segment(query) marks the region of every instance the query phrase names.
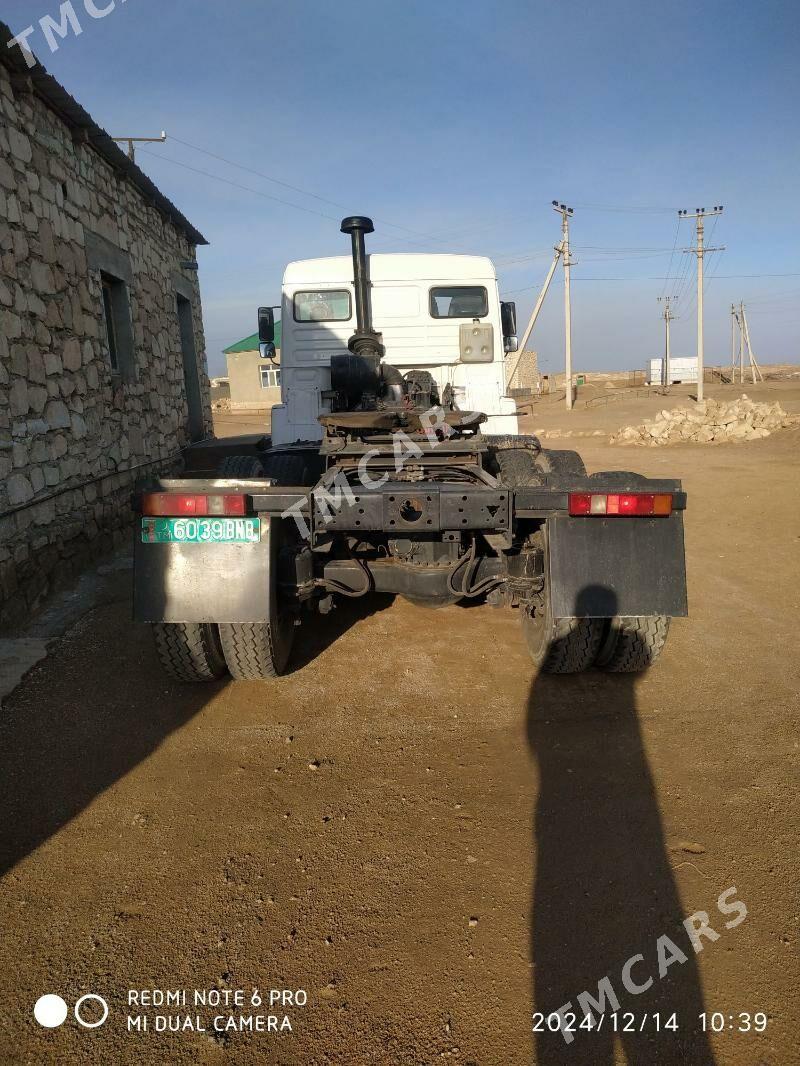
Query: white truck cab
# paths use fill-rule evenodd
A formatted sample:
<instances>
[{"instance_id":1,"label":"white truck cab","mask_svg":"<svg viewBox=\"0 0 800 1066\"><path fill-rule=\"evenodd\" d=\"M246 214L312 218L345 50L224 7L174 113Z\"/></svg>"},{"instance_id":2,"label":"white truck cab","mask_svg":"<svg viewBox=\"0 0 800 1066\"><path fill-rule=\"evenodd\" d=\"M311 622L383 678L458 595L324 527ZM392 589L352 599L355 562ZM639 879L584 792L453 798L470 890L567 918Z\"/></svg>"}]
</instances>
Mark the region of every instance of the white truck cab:
<instances>
[{"instance_id":1,"label":"white truck cab","mask_svg":"<svg viewBox=\"0 0 800 1066\"><path fill-rule=\"evenodd\" d=\"M386 362L404 373L424 369L432 375L441 393L449 384L460 409L484 412L488 417L483 429L488 434L518 434L515 400L506 395L505 355L516 348L513 305L501 305L495 268L489 258L454 254L374 254L369 256L370 298L374 327L382 336ZM287 265L282 290L281 403L272 409L272 444L281 445L323 439L319 416L330 412L331 356L346 352L356 324L355 294L352 257L344 256L300 261Z\"/></svg>"}]
</instances>

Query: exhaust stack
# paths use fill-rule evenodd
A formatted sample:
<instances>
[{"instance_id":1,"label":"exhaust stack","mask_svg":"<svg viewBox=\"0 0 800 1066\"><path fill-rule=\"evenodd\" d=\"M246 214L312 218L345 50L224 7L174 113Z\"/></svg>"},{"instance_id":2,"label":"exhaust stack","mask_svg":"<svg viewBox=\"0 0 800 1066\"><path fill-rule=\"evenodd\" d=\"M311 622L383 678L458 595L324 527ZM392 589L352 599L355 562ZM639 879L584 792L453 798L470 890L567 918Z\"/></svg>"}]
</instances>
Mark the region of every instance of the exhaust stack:
<instances>
[{"instance_id":1,"label":"exhaust stack","mask_svg":"<svg viewBox=\"0 0 800 1066\"><path fill-rule=\"evenodd\" d=\"M351 235L357 326L356 331L348 342L348 348L357 356L379 363L384 353L381 335L374 330L371 316L369 271L365 245L365 234L375 232L372 220L363 216L351 216L342 220L340 230Z\"/></svg>"}]
</instances>

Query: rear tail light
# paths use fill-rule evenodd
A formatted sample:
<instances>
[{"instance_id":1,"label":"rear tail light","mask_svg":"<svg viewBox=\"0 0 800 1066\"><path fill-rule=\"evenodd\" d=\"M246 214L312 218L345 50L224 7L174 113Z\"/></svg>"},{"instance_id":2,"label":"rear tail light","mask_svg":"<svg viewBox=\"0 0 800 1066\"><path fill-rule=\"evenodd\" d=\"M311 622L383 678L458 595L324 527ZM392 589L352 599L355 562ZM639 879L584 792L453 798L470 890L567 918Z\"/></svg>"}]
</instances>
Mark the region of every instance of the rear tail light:
<instances>
[{"instance_id":1,"label":"rear tail light","mask_svg":"<svg viewBox=\"0 0 800 1066\"><path fill-rule=\"evenodd\" d=\"M588 493L570 493L569 498L569 514L575 516L663 516L671 514L673 502L672 494L627 493L623 494Z\"/></svg>"},{"instance_id":2,"label":"rear tail light","mask_svg":"<svg viewBox=\"0 0 800 1066\"><path fill-rule=\"evenodd\" d=\"M142 514L153 516L175 516L242 515L246 514L246 496L241 494L219 495L164 493L144 493L142 504Z\"/></svg>"}]
</instances>

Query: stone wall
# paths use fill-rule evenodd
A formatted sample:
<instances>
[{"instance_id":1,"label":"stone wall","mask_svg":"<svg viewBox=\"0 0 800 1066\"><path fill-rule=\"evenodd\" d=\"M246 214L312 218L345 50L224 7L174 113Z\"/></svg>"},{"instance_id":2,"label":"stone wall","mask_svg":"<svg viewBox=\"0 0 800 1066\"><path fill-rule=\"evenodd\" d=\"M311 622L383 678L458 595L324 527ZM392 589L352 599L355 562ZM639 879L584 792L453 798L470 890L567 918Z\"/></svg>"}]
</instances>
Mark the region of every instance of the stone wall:
<instances>
[{"instance_id":1,"label":"stone wall","mask_svg":"<svg viewBox=\"0 0 800 1066\"><path fill-rule=\"evenodd\" d=\"M140 477L175 468L189 439L189 416L176 294L190 299L200 394L193 424L211 432L210 400L197 273L180 266L196 257L191 238L89 144L75 143L72 130L32 91L12 88L11 73L0 63L0 628L19 624L52 588L67 580L90 559L126 537L130 516L130 491ZM103 251L125 265L133 348L127 373L113 373L109 355L98 254Z\"/></svg>"},{"instance_id":2,"label":"stone wall","mask_svg":"<svg viewBox=\"0 0 800 1066\"><path fill-rule=\"evenodd\" d=\"M537 352L531 350L524 350L523 352L510 354L507 358L507 365L512 366L513 372L507 383L507 387L511 390L534 390L539 379L538 360Z\"/></svg>"}]
</instances>

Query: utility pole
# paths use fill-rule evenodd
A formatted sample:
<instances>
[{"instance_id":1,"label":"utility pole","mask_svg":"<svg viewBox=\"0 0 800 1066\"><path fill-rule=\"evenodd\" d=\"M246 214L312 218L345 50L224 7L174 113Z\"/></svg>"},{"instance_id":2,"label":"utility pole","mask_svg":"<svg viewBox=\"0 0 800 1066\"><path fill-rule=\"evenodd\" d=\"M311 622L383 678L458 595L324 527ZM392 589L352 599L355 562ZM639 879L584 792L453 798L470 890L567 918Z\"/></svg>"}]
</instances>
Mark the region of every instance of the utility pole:
<instances>
[{"instance_id":1,"label":"utility pole","mask_svg":"<svg viewBox=\"0 0 800 1066\"><path fill-rule=\"evenodd\" d=\"M662 316L665 321L665 351L662 369L662 385L668 392L670 385L670 360L671 356L670 341L670 323L675 317L671 311L670 304L673 297L667 296L663 300L665 304L665 308ZM658 296L658 302L661 303L663 298Z\"/></svg>"},{"instance_id":2,"label":"utility pole","mask_svg":"<svg viewBox=\"0 0 800 1066\"><path fill-rule=\"evenodd\" d=\"M128 147L127 155L131 162L135 162L135 154L134 143L164 143L167 139L167 135L164 130L159 137L113 137L112 140L121 143L127 143Z\"/></svg>"},{"instance_id":3,"label":"utility pole","mask_svg":"<svg viewBox=\"0 0 800 1066\"><path fill-rule=\"evenodd\" d=\"M569 239L569 218L573 213L573 209L556 201L552 201L552 207L562 216L562 238L561 243L564 271L565 344L565 369L566 403L567 410L571 410L573 406L572 385L571 311L570 278L570 269L572 262L570 258Z\"/></svg>"},{"instance_id":4,"label":"utility pole","mask_svg":"<svg viewBox=\"0 0 800 1066\"><path fill-rule=\"evenodd\" d=\"M689 214L686 210L678 211L679 217L696 219L696 247L684 251L696 253L697 259L697 403L703 402L704 380L704 345L703 322L703 291L704 257L705 253L725 250L721 248L704 248L704 219L708 217L719 216L724 208L720 205L707 212L704 208L697 208L694 214Z\"/></svg>"}]
</instances>

